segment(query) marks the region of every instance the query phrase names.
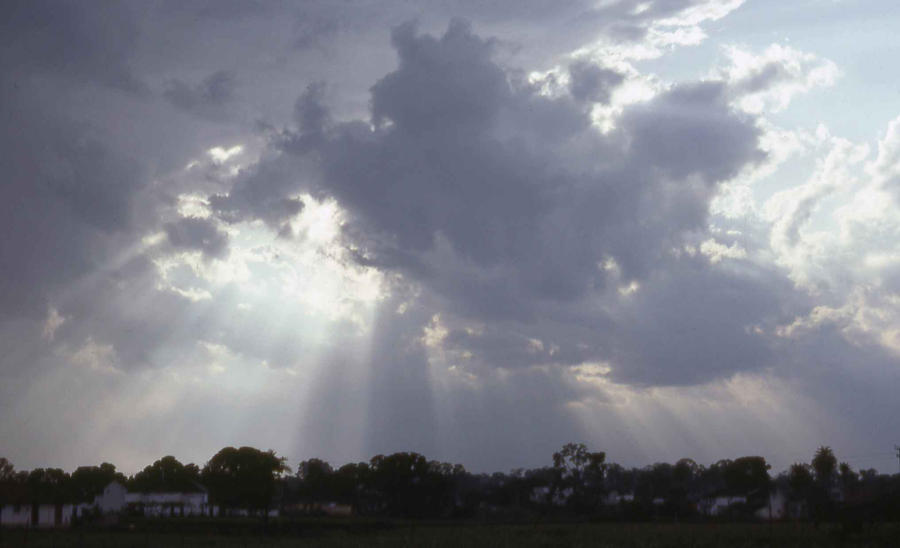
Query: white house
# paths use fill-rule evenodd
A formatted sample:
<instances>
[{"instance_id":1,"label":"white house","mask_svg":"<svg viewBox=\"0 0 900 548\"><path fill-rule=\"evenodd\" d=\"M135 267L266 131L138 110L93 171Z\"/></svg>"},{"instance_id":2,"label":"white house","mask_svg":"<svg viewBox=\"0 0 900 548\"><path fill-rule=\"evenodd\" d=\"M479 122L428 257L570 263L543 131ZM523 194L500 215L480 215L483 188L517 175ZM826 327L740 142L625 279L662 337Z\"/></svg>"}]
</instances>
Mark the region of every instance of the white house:
<instances>
[{"instance_id":1,"label":"white house","mask_svg":"<svg viewBox=\"0 0 900 548\"><path fill-rule=\"evenodd\" d=\"M0 508L0 525L14 527L38 527L42 528L61 527L66 527L70 525L74 509L73 504L2 504Z\"/></svg>"},{"instance_id":2,"label":"white house","mask_svg":"<svg viewBox=\"0 0 900 548\"><path fill-rule=\"evenodd\" d=\"M92 505L103 514L107 514L116 513L122 510L126 506L127 491L126 487L117 481L113 481L106 486L101 494L95 497Z\"/></svg>"},{"instance_id":3,"label":"white house","mask_svg":"<svg viewBox=\"0 0 900 548\"><path fill-rule=\"evenodd\" d=\"M131 509L149 517L160 517L202 515L209 514L208 494L204 491L194 492L129 493L124 485L114 481L107 485L102 493L94 498L92 503L79 505L77 509L78 513L96 511L103 515L111 515L121 513L127 509Z\"/></svg>"},{"instance_id":4,"label":"white house","mask_svg":"<svg viewBox=\"0 0 900 548\"><path fill-rule=\"evenodd\" d=\"M208 515L210 511L207 491L199 492L173 492L151 493L126 493L124 502L127 506L141 512L148 517L166 517L200 515Z\"/></svg>"},{"instance_id":5,"label":"white house","mask_svg":"<svg viewBox=\"0 0 900 548\"><path fill-rule=\"evenodd\" d=\"M634 494L630 492L625 493L621 493L615 490L611 490L603 498L603 504L606 505L611 506L622 503L629 503L634 501Z\"/></svg>"},{"instance_id":6,"label":"white house","mask_svg":"<svg viewBox=\"0 0 900 548\"><path fill-rule=\"evenodd\" d=\"M534 503L543 504L548 502L554 506L564 506L573 493L572 488L567 488L551 491L551 486L535 486L529 494L529 500ZM552 491L552 500L550 498Z\"/></svg>"},{"instance_id":7,"label":"white house","mask_svg":"<svg viewBox=\"0 0 900 548\"><path fill-rule=\"evenodd\" d=\"M785 493L778 489L773 489L769 495L768 504L755 512L755 516L761 519L768 520L778 520L789 517L789 502Z\"/></svg>"},{"instance_id":8,"label":"white house","mask_svg":"<svg viewBox=\"0 0 900 548\"><path fill-rule=\"evenodd\" d=\"M716 516L724 514L727 509L733 505L747 502L746 496L717 496L703 499L699 503L698 508L702 514L709 516Z\"/></svg>"}]
</instances>

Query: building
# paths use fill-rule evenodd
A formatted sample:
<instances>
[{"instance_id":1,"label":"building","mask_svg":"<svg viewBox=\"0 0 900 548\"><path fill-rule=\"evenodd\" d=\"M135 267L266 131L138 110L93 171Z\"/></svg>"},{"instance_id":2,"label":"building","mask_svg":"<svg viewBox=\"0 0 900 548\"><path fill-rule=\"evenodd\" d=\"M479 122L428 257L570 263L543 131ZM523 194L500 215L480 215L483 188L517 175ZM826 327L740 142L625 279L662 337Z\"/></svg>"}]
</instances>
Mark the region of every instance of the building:
<instances>
[{"instance_id":1,"label":"building","mask_svg":"<svg viewBox=\"0 0 900 548\"><path fill-rule=\"evenodd\" d=\"M106 486L101 494L95 497L93 503L89 506L106 515L120 512L126 505L126 499L128 494L125 486L117 481L113 481Z\"/></svg>"},{"instance_id":2,"label":"building","mask_svg":"<svg viewBox=\"0 0 900 548\"><path fill-rule=\"evenodd\" d=\"M0 525L7 527L31 527L42 528L69 527L74 513L74 505L67 503L56 504L52 503L29 503L25 504L0 504Z\"/></svg>"},{"instance_id":3,"label":"building","mask_svg":"<svg viewBox=\"0 0 900 548\"><path fill-rule=\"evenodd\" d=\"M207 491L200 484L196 485L196 491L184 492L128 492L124 485L114 481L107 485L103 492L95 498L91 504L79 505L79 512L95 511L102 515L118 514L127 511L131 513L151 517L176 517L202 515L210 515L212 510L209 504Z\"/></svg>"},{"instance_id":4,"label":"building","mask_svg":"<svg viewBox=\"0 0 900 548\"><path fill-rule=\"evenodd\" d=\"M126 493L124 502L129 511L135 512L148 517L174 517L211 515L213 510L208 501L208 494L205 489L197 492L171 492L149 493Z\"/></svg>"},{"instance_id":5,"label":"building","mask_svg":"<svg viewBox=\"0 0 900 548\"><path fill-rule=\"evenodd\" d=\"M747 496L730 496L720 495L702 499L698 505L698 509L703 515L710 516L721 516L726 514L733 506L747 504Z\"/></svg>"}]
</instances>

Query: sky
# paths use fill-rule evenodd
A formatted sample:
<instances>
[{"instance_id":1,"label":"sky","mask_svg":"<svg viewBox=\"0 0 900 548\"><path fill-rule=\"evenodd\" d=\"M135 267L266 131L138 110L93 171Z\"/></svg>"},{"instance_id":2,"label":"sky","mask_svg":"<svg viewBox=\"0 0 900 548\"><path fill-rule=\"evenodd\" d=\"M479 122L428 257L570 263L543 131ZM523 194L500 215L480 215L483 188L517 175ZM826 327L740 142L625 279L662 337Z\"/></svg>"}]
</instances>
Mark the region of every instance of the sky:
<instances>
[{"instance_id":1,"label":"sky","mask_svg":"<svg viewBox=\"0 0 900 548\"><path fill-rule=\"evenodd\" d=\"M896 473L900 423L900 88L898 72L900 9L893 0L569 0L191 1L83 2L32 0L6 3L0 29L0 452L20 469L111 463L130 474L164 455L202 464L224 445L270 448L293 464L315 456L339 464L410 450L478 472L550 465L552 453L567 442L582 442L627 467L691 457L703 464L746 455L765 455L776 473L827 445L852 466Z\"/></svg>"}]
</instances>

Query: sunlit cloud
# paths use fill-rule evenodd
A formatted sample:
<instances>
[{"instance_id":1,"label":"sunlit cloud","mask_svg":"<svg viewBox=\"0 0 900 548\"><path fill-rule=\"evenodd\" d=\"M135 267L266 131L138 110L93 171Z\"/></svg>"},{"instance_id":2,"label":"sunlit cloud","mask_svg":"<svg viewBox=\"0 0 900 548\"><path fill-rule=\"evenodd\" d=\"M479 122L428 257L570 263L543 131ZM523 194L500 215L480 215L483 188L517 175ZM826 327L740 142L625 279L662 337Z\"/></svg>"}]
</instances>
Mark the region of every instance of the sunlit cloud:
<instances>
[{"instance_id":1,"label":"sunlit cloud","mask_svg":"<svg viewBox=\"0 0 900 548\"><path fill-rule=\"evenodd\" d=\"M797 6L766 35L754 28L767 7L742 0L610 1L542 5L385 2L374 8L316 3L289 10L273 5L258 13L209 4L210 19L168 5L70 6L79 17L53 19L54 29L12 28L4 54L0 112L13 130L2 136L0 210L5 237L0 253L0 342L7 351L0 363L0 439L14 440L8 456L20 467L111 461L130 472L167 453L200 463L224 445L259 445L289 456L357 461L378 452L416 450L481 471L536 465L567 441L585 441L628 465L690 456L702 460L765 453L779 466L819 445L875 447L881 439L859 425L889 423L898 410L892 394L900 349L900 119L868 119L875 105L893 105L888 70L856 62L838 40L780 39L802 29L809 7ZM860 37L868 31L852 18L830 21L818 23ZM43 21L42 4L32 3L22 21ZM65 64L48 52L67 51Z\"/></svg>"}]
</instances>

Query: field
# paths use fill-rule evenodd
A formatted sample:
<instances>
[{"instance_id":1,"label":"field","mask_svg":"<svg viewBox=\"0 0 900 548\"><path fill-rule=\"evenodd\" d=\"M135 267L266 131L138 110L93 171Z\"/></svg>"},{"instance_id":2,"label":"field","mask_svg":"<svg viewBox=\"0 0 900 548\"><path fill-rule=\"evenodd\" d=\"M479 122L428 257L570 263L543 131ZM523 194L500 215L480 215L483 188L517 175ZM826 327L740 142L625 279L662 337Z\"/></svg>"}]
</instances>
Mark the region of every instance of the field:
<instances>
[{"instance_id":1,"label":"field","mask_svg":"<svg viewBox=\"0 0 900 548\"><path fill-rule=\"evenodd\" d=\"M256 524L227 524L224 529L206 524L172 527L138 523L115 530L83 529L52 531L3 530L0 534L0 547L92 547L115 548L197 547L216 548L290 547L335 548L372 546L379 547L551 547L555 546L624 548L705 547L893 547L900 546L900 524L870 524L858 532L848 535L840 525L814 525L797 523L761 524L677 523L558 523L512 524L382 522L378 521L321 519L274 524L264 530Z\"/></svg>"}]
</instances>

